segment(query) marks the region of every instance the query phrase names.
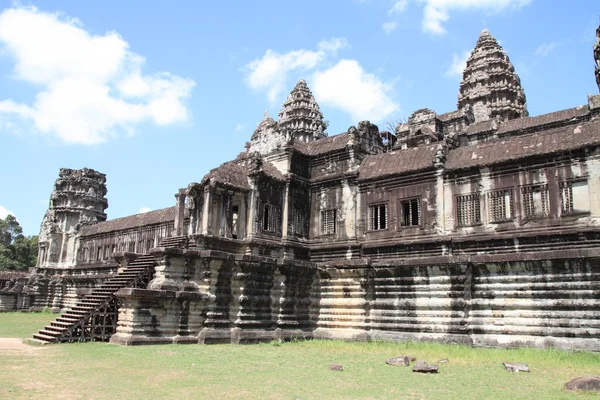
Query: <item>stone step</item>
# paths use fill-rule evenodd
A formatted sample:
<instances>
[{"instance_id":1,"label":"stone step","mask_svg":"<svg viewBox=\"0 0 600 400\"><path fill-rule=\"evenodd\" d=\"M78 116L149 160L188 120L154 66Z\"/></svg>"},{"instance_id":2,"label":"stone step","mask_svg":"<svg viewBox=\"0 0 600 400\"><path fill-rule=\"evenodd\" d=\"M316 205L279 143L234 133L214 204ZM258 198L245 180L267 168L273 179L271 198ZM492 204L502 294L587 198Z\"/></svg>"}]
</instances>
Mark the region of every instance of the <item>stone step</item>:
<instances>
[{"instance_id":1,"label":"stone step","mask_svg":"<svg viewBox=\"0 0 600 400\"><path fill-rule=\"evenodd\" d=\"M67 329L68 328L64 326L60 326L46 325L43 330L40 330L41 333L43 333L43 331L48 331L61 333Z\"/></svg>"},{"instance_id":2,"label":"stone step","mask_svg":"<svg viewBox=\"0 0 600 400\"><path fill-rule=\"evenodd\" d=\"M63 327L67 327L73 325L73 323L77 322L79 320L77 319L64 321L67 319L60 317L56 320L51 322L52 325Z\"/></svg>"},{"instance_id":3,"label":"stone step","mask_svg":"<svg viewBox=\"0 0 600 400\"><path fill-rule=\"evenodd\" d=\"M57 339L57 337L43 334L42 333L38 333L33 335L34 338L37 339L48 342L55 342Z\"/></svg>"}]
</instances>

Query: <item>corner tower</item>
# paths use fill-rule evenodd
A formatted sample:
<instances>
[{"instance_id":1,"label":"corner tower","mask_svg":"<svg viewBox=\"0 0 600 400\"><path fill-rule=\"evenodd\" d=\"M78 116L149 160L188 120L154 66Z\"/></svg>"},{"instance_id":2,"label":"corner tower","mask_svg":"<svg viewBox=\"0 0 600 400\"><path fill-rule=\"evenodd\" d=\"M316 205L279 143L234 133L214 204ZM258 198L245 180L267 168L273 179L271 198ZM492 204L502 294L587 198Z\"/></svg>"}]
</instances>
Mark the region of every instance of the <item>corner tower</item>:
<instances>
[{"instance_id":1,"label":"corner tower","mask_svg":"<svg viewBox=\"0 0 600 400\"><path fill-rule=\"evenodd\" d=\"M76 240L81 226L107 220L105 210L108 206L108 202L105 196L107 192L106 185L106 175L87 168L76 170L61 168L50 198L50 203L41 225L38 246L38 267L46 267L50 266L59 268L73 266L76 262Z\"/></svg>"},{"instance_id":2,"label":"corner tower","mask_svg":"<svg viewBox=\"0 0 600 400\"><path fill-rule=\"evenodd\" d=\"M460 86L458 98L458 109L466 111L471 108L476 122L479 122L498 118L503 121L528 116L526 105L526 98L519 77L515 72L514 67L505 52L488 30L484 29L481 33L474 49L469 56Z\"/></svg>"},{"instance_id":3,"label":"corner tower","mask_svg":"<svg viewBox=\"0 0 600 400\"><path fill-rule=\"evenodd\" d=\"M306 142L322 138L326 136L325 130L327 126L323 120L323 116L315 99L304 80L299 80L284 103L279 115L279 128L281 132L296 140L300 140Z\"/></svg>"}]
</instances>

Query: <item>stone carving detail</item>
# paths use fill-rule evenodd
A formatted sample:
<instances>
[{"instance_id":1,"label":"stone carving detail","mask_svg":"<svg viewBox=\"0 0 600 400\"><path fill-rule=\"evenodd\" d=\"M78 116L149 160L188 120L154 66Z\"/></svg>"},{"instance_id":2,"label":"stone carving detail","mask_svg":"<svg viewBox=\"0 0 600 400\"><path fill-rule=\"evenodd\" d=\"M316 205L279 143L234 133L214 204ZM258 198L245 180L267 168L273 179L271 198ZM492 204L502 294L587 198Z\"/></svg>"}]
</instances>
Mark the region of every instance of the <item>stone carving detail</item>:
<instances>
[{"instance_id":1,"label":"stone carving detail","mask_svg":"<svg viewBox=\"0 0 600 400\"><path fill-rule=\"evenodd\" d=\"M519 77L515 72L514 67L505 52L488 30L484 29L481 33L476 45L469 57L467 63L460 86L458 100L458 109L463 110L468 106L472 108L475 122L486 121L499 116L501 120L508 120L528 116L526 105L526 98Z\"/></svg>"},{"instance_id":2,"label":"stone carving detail","mask_svg":"<svg viewBox=\"0 0 600 400\"><path fill-rule=\"evenodd\" d=\"M594 52L595 68L595 73L596 81L599 89L600 91L600 25L596 31L596 40L593 47Z\"/></svg>"},{"instance_id":3,"label":"stone carving detail","mask_svg":"<svg viewBox=\"0 0 600 400\"><path fill-rule=\"evenodd\" d=\"M284 103L279 115L279 129L289 137L306 142L322 138L326 136L325 130L327 125L323 120L323 116L317 103L309 88L304 80L299 80Z\"/></svg>"}]
</instances>

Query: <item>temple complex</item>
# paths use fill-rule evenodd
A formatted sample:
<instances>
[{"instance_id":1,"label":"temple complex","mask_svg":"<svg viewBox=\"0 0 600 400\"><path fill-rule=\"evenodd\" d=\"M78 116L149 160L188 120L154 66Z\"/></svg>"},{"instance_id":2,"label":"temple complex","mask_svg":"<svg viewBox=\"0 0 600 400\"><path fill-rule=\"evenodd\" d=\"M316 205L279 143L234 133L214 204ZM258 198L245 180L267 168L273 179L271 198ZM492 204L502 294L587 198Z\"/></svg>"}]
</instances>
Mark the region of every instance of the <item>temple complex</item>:
<instances>
[{"instance_id":1,"label":"temple complex","mask_svg":"<svg viewBox=\"0 0 600 400\"><path fill-rule=\"evenodd\" d=\"M600 351L600 95L590 96L581 106L532 117L528 115L524 90L509 57L488 30L483 30L467 62L458 94L457 110L441 114L429 109L419 109L390 133L365 120L336 135L328 137L322 113L305 81L300 80L284 103L277 121L266 114L237 158L222 164L186 187L176 190L174 207L107 221L106 176L93 170L61 170L41 229L38 266L16 291L9 280L0 292L0 309L53 309L64 313L33 337L44 342L104 340L123 345L170 343L245 343L302 337L356 340L426 340L482 346L514 347L525 346ZM594 53L600 90L600 27Z\"/></svg>"}]
</instances>

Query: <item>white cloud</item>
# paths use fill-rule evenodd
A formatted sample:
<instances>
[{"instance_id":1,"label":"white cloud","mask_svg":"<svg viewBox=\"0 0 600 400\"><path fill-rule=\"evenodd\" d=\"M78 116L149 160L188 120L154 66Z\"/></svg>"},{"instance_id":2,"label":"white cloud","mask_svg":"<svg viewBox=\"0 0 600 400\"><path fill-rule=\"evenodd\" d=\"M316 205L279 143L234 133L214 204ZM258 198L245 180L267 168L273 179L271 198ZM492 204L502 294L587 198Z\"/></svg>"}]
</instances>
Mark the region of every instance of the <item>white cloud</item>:
<instances>
[{"instance_id":1,"label":"white cloud","mask_svg":"<svg viewBox=\"0 0 600 400\"><path fill-rule=\"evenodd\" d=\"M141 207L138 211L138 213L148 213L146 212L152 211L152 209L148 207Z\"/></svg>"},{"instance_id":2,"label":"white cloud","mask_svg":"<svg viewBox=\"0 0 600 400\"><path fill-rule=\"evenodd\" d=\"M558 42L552 42L548 43L545 43L541 45L535 50L534 55L540 57L545 57L555 50L558 45Z\"/></svg>"},{"instance_id":3,"label":"white cloud","mask_svg":"<svg viewBox=\"0 0 600 400\"><path fill-rule=\"evenodd\" d=\"M0 113L25 123L31 123L35 129L43 134L55 135L65 143L95 144L103 142L120 131L133 132L136 124L147 121L162 125L185 121L189 113L184 101L190 94L195 82L166 72L150 75L141 73L145 58L131 51L127 42L117 32L108 32L103 35L93 35L86 31L80 22L59 13L44 12L32 7L17 7L4 10L0 15L0 40L3 52L14 60L14 72L17 79L38 86L39 90L31 104L19 104L10 99L0 100Z\"/></svg>"},{"instance_id":4,"label":"white cloud","mask_svg":"<svg viewBox=\"0 0 600 400\"><path fill-rule=\"evenodd\" d=\"M425 4L423 17L422 28L425 32L436 34L444 34L446 31L442 24L450 18L450 12L454 10L463 10L476 9L491 13L497 13L509 9L515 9L529 4L532 0L420 0L420 2Z\"/></svg>"},{"instance_id":5,"label":"white cloud","mask_svg":"<svg viewBox=\"0 0 600 400\"><path fill-rule=\"evenodd\" d=\"M288 75L293 71L308 71L315 68L323 63L331 53L335 55L338 50L349 46L346 39L340 38L333 38L328 40L324 40L318 43L318 50L314 51L305 49L295 50L282 54L270 49L267 50L262 58L251 61L243 68L246 76L246 82L253 89L266 91L270 101L274 102L286 86Z\"/></svg>"},{"instance_id":6,"label":"white cloud","mask_svg":"<svg viewBox=\"0 0 600 400\"><path fill-rule=\"evenodd\" d=\"M0 205L0 219L4 219L9 215L13 215L14 217L14 213L6 208L4 206Z\"/></svg>"},{"instance_id":7,"label":"white cloud","mask_svg":"<svg viewBox=\"0 0 600 400\"><path fill-rule=\"evenodd\" d=\"M467 61L470 55L470 51L466 50L459 54L455 52L452 56L452 62L446 72L446 75L451 76L462 76L463 72L466 67Z\"/></svg>"},{"instance_id":8,"label":"white cloud","mask_svg":"<svg viewBox=\"0 0 600 400\"><path fill-rule=\"evenodd\" d=\"M335 66L323 71L318 71L314 77L313 87L316 99L323 104L328 104L349 113L356 120L363 120L380 121L394 112L399 111L399 106L390 96L392 85L381 81L378 76L366 72L356 60L341 59Z\"/></svg>"},{"instance_id":9,"label":"white cloud","mask_svg":"<svg viewBox=\"0 0 600 400\"><path fill-rule=\"evenodd\" d=\"M397 27L397 23L395 22L387 22L383 23L382 27L386 34L391 34Z\"/></svg>"},{"instance_id":10,"label":"white cloud","mask_svg":"<svg viewBox=\"0 0 600 400\"><path fill-rule=\"evenodd\" d=\"M391 8L388 12L388 14L403 13L408 3L408 0L396 0Z\"/></svg>"}]
</instances>

